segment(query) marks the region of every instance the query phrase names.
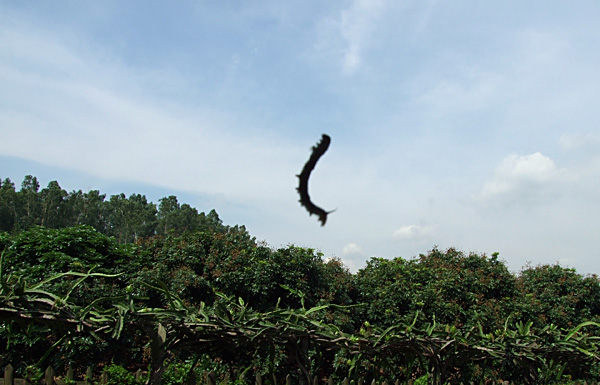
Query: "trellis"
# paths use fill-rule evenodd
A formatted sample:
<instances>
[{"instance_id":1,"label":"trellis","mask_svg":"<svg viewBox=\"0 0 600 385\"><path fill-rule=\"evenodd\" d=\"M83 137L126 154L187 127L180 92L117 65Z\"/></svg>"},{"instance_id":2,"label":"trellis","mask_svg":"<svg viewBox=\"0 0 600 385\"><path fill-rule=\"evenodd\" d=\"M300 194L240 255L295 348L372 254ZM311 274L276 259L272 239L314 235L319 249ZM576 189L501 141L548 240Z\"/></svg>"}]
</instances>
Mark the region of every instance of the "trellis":
<instances>
[{"instance_id":1,"label":"trellis","mask_svg":"<svg viewBox=\"0 0 600 385\"><path fill-rule=\"evenodd\" d=\"M111 277L104 274L63 273L39 284L29 285L23 278L2 276L0 264L0 321L37 322L83 333L104 334L118 339L124 329L146 329L152 342L152 361L148 384L160 385L167 352L183 349L205 352L215 352L252 346L283 346L294 356L305 383L311 384L309 348L328 350L344 350L355 357L386 357L411 355L428 363L433 384L443 384L450 370L467 362L488 362L504 358L508 346L520 366L530 370L531 382L535 381L536 372L548 359L562 363L589 361L600 361L598 339L581 331L586 326L600 327L597 323L587 322L569 331L559 330L551 325L534 334L530 324L517 324L516 328L510 329L507 322L503 330L485 334L480 326L466 332L447 325L428 324L424 329L415 328L416 318L412 325L397 325L384 330L369 327L356 334L345 333L332 324L322 321L324 313L331 310L343 311L348 308L325 305L312 308L288 309L276 308L269 312L255 312L241 300L222 296L210 307L189 308L160 281L142 283L148 287L163 294L169 304L163 309L147 308L131 294L132 290L120 297L100 298L83 307L41 289L46 282L66 276L76 277L73 286L92 276Z\"/></svg>"}]
</instances>

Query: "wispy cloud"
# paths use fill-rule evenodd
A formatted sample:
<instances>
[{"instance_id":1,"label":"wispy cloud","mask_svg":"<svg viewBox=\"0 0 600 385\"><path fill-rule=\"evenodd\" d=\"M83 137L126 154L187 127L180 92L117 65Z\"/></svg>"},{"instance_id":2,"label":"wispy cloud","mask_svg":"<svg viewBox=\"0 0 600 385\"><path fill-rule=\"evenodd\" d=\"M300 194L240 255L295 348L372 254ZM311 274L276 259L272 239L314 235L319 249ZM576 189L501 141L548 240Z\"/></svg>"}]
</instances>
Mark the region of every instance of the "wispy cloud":
<instances>
[{"instance_id":1,"label":"wispy cloud","mask_svg":"<svg viewBox=\"0 0 600 385\"><path fill-rule=\"evenodd\" d=\"M377 22L387 6L387 0L356 0L347 8L341 11L335 16L322 20L320 40L318 43L318 50L327 55L325 56L334 55L339 61L341 70L344 75L351 75L360 69L363 64L363 57L365 48L369 46L373 30L377 26Z\"/></svg>"},{"instance_id":2,"label":"wispy cloud","mask_svg":"<svg viewBox=\"0 0 600 385\"><path fill-rule=\"evenodd\" d=\"M540 152L527 155L521 155L512 154L503 159L496 169L493 177L483 187L478 198L484 201L493 201L499 199L509 199L513 202L520 199L526 199L528 203L533 203L532 199L539 198L545 186L554 182L558 182L564 177L564 170L559 169L551 158L540 153Z\"/></svg>"},{"instance_id":3,"label":"wispy cloud","mask_svg":"<svg viewBox=\"0 0 600 385\"><path fill-rule=\"evenodd\" d=\"M345 245L344 244L342 251L342 255L347 256L353 255L354 256L359 255L363 255L364 253L362 247L356 243L349 243Z\"/></svg>"},{"instance_id":4,"label":"wispy cloud","mask_svg":"<svg viewBox=\"0 0 600 385\"><path fill-rule=\"evenodd\" d=\"M565 133L560 137L559 142L562 148L569 151L578 150L591 147L597 148L600 143L600 137L597 133L590 131L585 132L571 132Z\"/></svg>"},{"instance_id":5,"label":"wispy cloud","mask_svg":"<svg viewBox=\"0 0 600 385\"><path fill-rule=\"evenodd\" d=\"M265 182L266 174L257 170L269 170L269 175L285 175L295 153L293 149L286 149L286 141L276 137L259 137L244 129L245 125L236 118L234 113L226 114L222 111L202 105L181 104L155 92L174 75L167 72L149 75L144 69L129 68L108 53L94 54L94 44L70 44L58 33L35 28L5 27L0 35L1 58L0 78L6 98L0 107L0 129L4 136L11 136L11 141L0 141L1 154L32 160L53 166L85 171L101 177L148 183L164 187L176 186L180 189L215 194L225 192L236 199L262 199L264 191L260 184ZM241 171L246 178L231 175L232 170ZM270 190L275 191L279 185L271 183Z\"/></svg>"},{"instance_id":6,"label":"wispy cloud","mask_svg":"<svg viewBox=\"0 0 600 385\"><path fill-rule=\"evenodd\" d=\"M427 238L433 235L438 226L433 224L431 225L414 225L405 225L400 227L393 232L393 238L396 240L410 240Z\"/></svg>"},{"instance_id":7,"label":"wispy cloud","mask_svg":"<svg viewBox=\"0 0 600 385\"><path fill-rule=\"evenodd\" d=\"M489 107L496 101L499 96L499 91L502 91L504 80L501 75L493 72L472 66L473 67L459 67L454 70L454 75L427 81L434 84L420 84L425 86L414 100L416 102L425 106L433 114L437 116L444 116L450 114L463 114Z\"/></svg>"}]
</instances>

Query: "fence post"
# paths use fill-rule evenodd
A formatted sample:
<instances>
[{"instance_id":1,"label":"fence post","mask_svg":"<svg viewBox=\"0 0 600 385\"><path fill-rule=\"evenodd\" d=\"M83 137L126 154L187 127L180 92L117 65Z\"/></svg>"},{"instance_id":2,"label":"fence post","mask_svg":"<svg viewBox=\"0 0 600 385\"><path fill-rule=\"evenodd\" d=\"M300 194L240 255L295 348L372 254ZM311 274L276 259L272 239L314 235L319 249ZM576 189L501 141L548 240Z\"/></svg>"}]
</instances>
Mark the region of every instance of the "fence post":
<instances>
[{"instance_id":1,"label":"fence post","mask_svg":"<svg viewBox=\"0 0 600 385\"><path fill-rule=\"evenodd\" d=\"M44 379L45 385L54 385L54 377L55 373L54 369L50 366L49 365L45 371Z\"/></svg>"},{"instance_id":2,"label":"fence post","mask_svg":"<svg viewBox=\"0 0 600 385\"><path fill-rule=\"evenodd\" d=\"M163 370L164 372L164 361L166 357L165 346L166 338L167 334L165 326L161 322L157 322L157 331L152 330L151 339L152 337L151 350L152 359L151 368L151 372L148 384L153 385L161 385Z\"/></svg>"},{"instance_id":3,"label":"fence post","mask_svg":"<svg viewBox=\"0 0 600 385\"><path fill-rule=\"evenodd\" d=\"M92 369L89 365L86 370L85 381L86 385L92 385L92 381L93 373Z\"/></svg>"},{"instance_id":4,"label":"fence post","mask_svg":"<svg viewBox=\"0 0 600 385\"><path fill-rule=\"evenodd\" d=\"M67 370L65 378L70 381L72 381L74 378L74 374L73 370L71 366L69 366Z\"/></svg>"},{"instance_id":5,"label":"fence post","mask_svg":"<svg viewBox=\"0 0 600 385\"><path fill-rule=\"evenodd\" d=\"M290 374L289 373L286 377L286 385L291 385L292 383L292 378Z\"/></svg>"},{"instance_id":6,"label":"fence post","mask_svg":"<svg viewBox=\"0 0 600 385\"><path fill-rule=\"evenodd\" d=\"M197 385L197 381L195 372L192 367L192 370L189 372L187 381L187 385Z\"/></svg>"},{"instance_id":7,"label":"fence post","mask_svg":"<svg viewBox=\"0 0 600 385\"><path fill-rule=\"evenodd\" d=\"M13 379L14 369L12 365L10 364L9 364L5 367L4 372L4 384L7 385L13 385Z\"/></svg>"},{"instance_id":8,"label":"fence post","mask_svg":"<svg viewBox=\"0 0 600 385\"><path fill-rule=\"evenodd\" d=\"M101 376L101 384L105 385L106 384L108 383L108 372L105 370L104 370Z\"/></svg>"},{"instance_id":9,"label":"fence post","mask_svg":"<svg viewBox=\"0 0 600 385\"><path fill-rule=\"evenodd\" d=\"M216 385L216 378L214 372L215 371L210 371L207 376L207 384L210 385Z\"/></svg>"},{"instance_id":10,"label":"fence post","mask_svg":"<svg viewBox=\"0 0 600 385\"><path fill-rule=\"evenodd\" d=\"M255 385L262 385L262 375L259 373L257 373L255 379Z\"/></svg>"}]
</instances>

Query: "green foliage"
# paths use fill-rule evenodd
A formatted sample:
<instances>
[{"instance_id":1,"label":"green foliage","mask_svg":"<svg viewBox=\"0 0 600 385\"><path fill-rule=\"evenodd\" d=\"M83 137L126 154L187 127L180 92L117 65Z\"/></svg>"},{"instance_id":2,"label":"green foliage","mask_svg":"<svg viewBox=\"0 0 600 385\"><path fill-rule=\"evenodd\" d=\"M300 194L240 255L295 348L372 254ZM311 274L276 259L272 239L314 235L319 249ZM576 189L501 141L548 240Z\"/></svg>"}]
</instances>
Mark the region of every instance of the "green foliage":
<instances>
[{"instance_id":1,"label":"green foliage","mask_svg":"<svg viewBox=\"0 0 600 385\"><path fill-rule=\"evenodd\" d=\"M180 385L188 383L188 378L192 373L194 369L193 367L194 363L193 361L187 361L185 362L173 362L167 365L166 366L162 376L162 384L167 385Z\"/></svg>"},{"instance_id":2,"label":"green foliage","mask_svg":"<svg viewBox=\"0 0 600 385\"><path fill-rule=\"evenodd\" d=\"M225 250L213 251L206 259L206 274L218 290L231 295L242 298L256 308L266 310L271 308L279 300L282 307L300 307L299 298L281 286L285 286L304 293L307 306L314 306L327 289L327 285L323 272L321 254L315 254L313 250L300 248L292 246L275 250L262 246L241 249L237 249L237 242L228 241L223 244ZM228 246L235 246L232 251Z\"/></svg>"},{"instance_id":3,"label":"green foliage","mask_svg":"<svg viewBox=\"0 0 600 385\"><path fill-rule=\"evenodd\" d=\"M28 379L30 383L39 383L44 376L44 372L40 367L33 365L31 365L26 367L24 372L23 374L26 379Z\"/></svg>"},{"instance_id":4,"label":"green foliage","mask_svg":"<svg viewBox=\"0 0 600 385\"><path fill-rule=\"evenodd\" d=\"M0 231L11 231L15 226L18 217L17 212L18 203L17 200L17 195L14 184L8 177L3 182L0 178Z\"/></svg>"},{"instance_id":5,"label":"green foliage","mask_svg":"<svg viewBox=\"0 0 600 385\"><path fill-rule=\"evenodd\" d=\"M539 329L532 323L505 321L503 328L488 332L480 325L466 329L439 323L418 322L418 315L409 323L401 323L385 328L365 322L357 333L346 333L323 318L322 311L334 305L294 308L279 308L265 312L255 311L241 299L220 295L212 306L202 305L198 308L187 306L161 282L156 280L144 284L167 298L167 308L146 308L142 299L136 299L129 293L111 299L110 303L100 299L83 308L53 294L40 290L24 281L19 292L7 288L12 281L8 278L3 285L2 302L19 312L15 322L24 315L37 318L41 323L50 324L64 318L63 326L70 330L81 328L75 324L69 327L68 320L79 320L85 329L96 330L117 337L129 328L138 329L142 325L164 324L167 328L167 347L172 352L191 353L204 351L232 365L253 366L261 373L280 376L298 366L306 383L317 369L331 367L323 374L341 376L348 371L378 379L392 379L384 376L398 366L407 368L403 376L429 371L436 383L452 380L479 381L483 378L527 384L550 383L567 375L577 378L590 375L592 365L600 360L598 339L587 331L600 329L600 324L588 321L566 331L551 324ZM345 351L348 365L330 365L326 351ZM115 365L110 376L122 383L131 383L132 377ZM173 382L181 381L183 376L174 371L168 374ZM304 293L288 288L290 292L304 302ZM57 308L44 299L60 300L61 306ZM60 276L82 275L78 273L67 273ZM192 369L188 361L182 368ZM464 364L470 362L478 363L475 367ZM253 357L261 357L261 361L253 362ZM296 357L295 362L289 361L289 357Z\"/></svg>"},{"instance_id":6,"label":"green foliage","mask_svg":"<svg viewBox=\"0 0 600 385\"><path fill-rule=\"evenodd\" d=\"M52 228L72 227L79 225L89 225L104 235L113 236L121 244L134 242L144 237L156 235L180 235L189 231L221 231L225 228L214 209L207 214L198 211L187 204L180 205L174 196L160 199L158 211L155 203L147 201L146 196L139 194L133 194L128 197L124 194L113 195L106 201L106 195L94 190L85 193L80 190L69 193L60 187L57 181L51 181L46 188L40 190L40 185L36 177L27 174L23 180L20 191L16 192L14 183L8 178L0 181L0 231L18 232L37 226Z\"/></svg>"},{"instance_id":7,"label":"green foliage","mask_svg":"<svg viewBox=\"0 0 600 385\"><path fill-rule=\"evenodd\" d=\"M136 380L135 375L129 371L125 368L117 364L111 364L104 369L108 376L108 380L107 385L132 385L143 384L145 381L145 379L141 379L140 381Z\"/></svg>"},{"instance_id":8,"label":"green foliage","mask_svg":"<svg viewBox=\"0 0 600 385\"><path fill-rule=\"evenodd\" d=\"M115 376L123 376L122 383L129 381L122 369L145 367L151 362L149 343L158 322L166 327L168 365L163 375L165 383L182 383L191 372L199 376L204 369L212 369L218 379L243 382L246 375L260 373L270 378L294 372L296 382L308 382L311 374L342 379L350 373L379 381L407 380L488 383L558 384L572 379L600 380L599 349L600 282L596 276L581 277L575 270L553 265L528 267L515 276L495 254L490 256L435 249L412 260L373 258L356 274L351 274L338 258L324 261L321 253L291 245L277 250L258 243L243 226L224 226L214 209L205 215L171 197L161 199L158 209L141 194L112 196L108 201L98 191L65 193L55 181L40 191L36 177L27 176L18 193L9 179L0 182L0 231L1 262L0 267L0 351L3 359L21 363L20 369L47 361L57 368L72 363L114 363ZM90 226L64 227L70 224L85 224Z\"/></svg>"},{"instance_id":9,"label":"green foliage","mask_svg":"<svg viewBox=\"0 0 600 385\"><path fill-rule=\"evenodd\" d=\"M524 320L530 320L542 324L552 323L560 327L567 328L588 320L600 320L600 282L597 276L584 277L577 273L574 269L564 268L558 265L544 265L535 267L529 267L522 271L517 280L519 290L522 295L518 310L520 318Z\"/></svg>"},{"instance_id":10,"label":"green foliage","mask_svg":"<svg viewBox=\"0 0 600 385\"><path fill-rule=\"evenodd\" d=\"M400 322L407 322L413 318L418 311L423 315L423 320L452 324L458 327L470 327L480 322L491 328L499 327L504 319L511 314L513 304L516 294L515 278L495 254L491 258L474 254L465 255L454 249L449 249L445 252L435 249L415 260L373 258L356 274L356 284L359 295L358 302L369 304L360 317L376 324L391 326Z\"/></svg>"}]
</instances>

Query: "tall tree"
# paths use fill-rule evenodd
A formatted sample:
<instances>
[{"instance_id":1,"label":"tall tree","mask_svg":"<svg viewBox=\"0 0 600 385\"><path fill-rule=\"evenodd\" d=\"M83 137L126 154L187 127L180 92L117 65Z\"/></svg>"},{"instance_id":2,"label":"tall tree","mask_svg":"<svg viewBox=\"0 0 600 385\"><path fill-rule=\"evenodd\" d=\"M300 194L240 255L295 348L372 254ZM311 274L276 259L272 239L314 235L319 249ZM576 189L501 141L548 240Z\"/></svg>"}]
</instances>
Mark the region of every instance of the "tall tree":
<instances>
[{"instance_id":1,"label":"tall tree","mask_svg":"<svg viewBox=\"0 0 600 385\"><path fill-rule=\"evenodd\" d=\"M160 199L160 202L157 217L158 224L157 229L157 234L167 235L171 234L178 235L183 233L197 230L200 222L200 218L197 210L189 205L187 204L179 204L176 197L172 195L168 197Z\"/></svg>"},{"instance_id":2,"label":"tall tree","mask_svg":"<svg viewBox=\"0 0 600 385\"><path fill-rule=\"evenodd\" d=\"M11 231L13 228L17 219L17 195L14 183L7 177L3 182L0 178L0 231Z\"/></svg>"},{"instance_id":3,"label":"tall tree","mask_svg":"<svg viewBox=\"0 0 600 385\"><path fill-rule=\"evenodd\" d=\"M18 201L17 212L18 218L17 229L26 229L32 226L41 224L41 200L38 193L40 185L36 177L27 174L22 182L21 189L17 195Z\"/></svg>"},{"instance_id":4,"label":"tall tree","mask_svg":"<svg viewBox=\"0 0 600 385\"><path fill-rule=\"evenodd\" d=\"M40 225L52 228L59 228L71 225L67 211L67 206L65 200L68 194L66 191L61 188L57 181L51 181L46 188L41 190L40 195L42 208Z\"/></svg>"},{"instance_id":5,"label":"tall tree","mask_svg":"<svg viewBox=\"0 0 600 385\"><path fill-rule=\"evenodd\" d=\"M88 225L94 227L98 232L106 233L106 229L105 200L106 195L101 193L97 190L91 190L85 194L80 190L78 191L74 191L66 198L69 204L70 210L72 213L72 223L75 225Z\"/></svg>"},{"instance_id":6,"label":"tall tree","mask_svg":"<svg viewBox=\"0 0 600 385\"><path fill-rule=\"evenodd\" d=\"M116 237L119 243L126 243L133 242L140 237L150 236L155 234L156 218L156 205L148 201L144 195L137 194L133 194L128 198L122 193L118 195L112 195L106 206L107 212L107 234Z\"/></svg>"},{"instance_id":7,"label":"tall tree","mask_svg":"<svg viewBox=\"0 0 600 385\"><path fill-rule=\"evenodd\" d=\"M177 228L178 219L178 215L180 208L180 206L176 197L172 195L171 196L162 198L159 200L159 204L157 218L158 223L157 227L157 231L159 234L166 235L173 231Z\"/></svg>"}]
</instances>

